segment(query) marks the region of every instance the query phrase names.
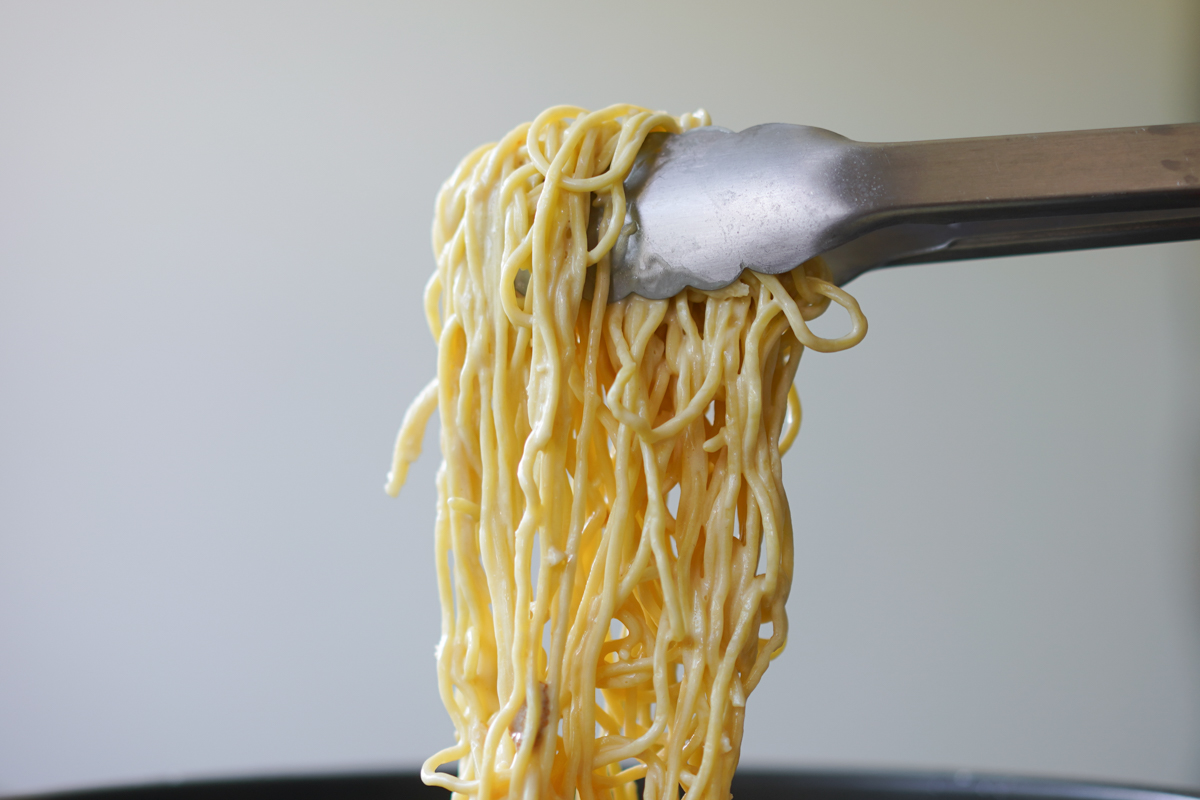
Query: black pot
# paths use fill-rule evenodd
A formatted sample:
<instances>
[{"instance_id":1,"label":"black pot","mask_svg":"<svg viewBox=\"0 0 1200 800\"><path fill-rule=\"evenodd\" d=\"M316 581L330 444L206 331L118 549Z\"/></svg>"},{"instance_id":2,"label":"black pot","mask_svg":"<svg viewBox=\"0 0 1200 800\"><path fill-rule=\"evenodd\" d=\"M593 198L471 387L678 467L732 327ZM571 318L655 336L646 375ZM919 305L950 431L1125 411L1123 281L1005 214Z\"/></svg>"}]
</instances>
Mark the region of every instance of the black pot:
<instances>
[{"instance_id":1,"label":"black pot","mask_svg":"<svg viewBox=\"0 0 1200 800\"><path fill-rule=\"evenodd\" d=\"M731 789L736 800L1200 800L1200 790L1175 790L1047 779L978 775L971 773L835 772L800 771L774 772L748 770L737 773ZM426 787L414 773L376 773L370 774L268 778L188 782L41 795L36 800L448 800L448 793L441 789Z\"/></svg>"}]
</instances>

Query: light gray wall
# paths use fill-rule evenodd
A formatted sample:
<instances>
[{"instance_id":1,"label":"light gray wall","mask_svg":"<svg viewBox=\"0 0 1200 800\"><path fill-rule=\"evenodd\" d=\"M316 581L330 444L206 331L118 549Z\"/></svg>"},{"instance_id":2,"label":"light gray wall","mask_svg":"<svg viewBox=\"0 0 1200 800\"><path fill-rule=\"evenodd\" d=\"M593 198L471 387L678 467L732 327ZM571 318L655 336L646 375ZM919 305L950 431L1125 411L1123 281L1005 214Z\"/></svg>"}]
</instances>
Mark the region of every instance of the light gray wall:
<instances>
[{"instance_id":1,"label":"light gray wall","mask_svg":"<svg viewBox=\"0 0 1200 800\"><path fill-rule=\"evenodd\" d=\"M819 125L862 140L896 140L1159 123L1200 118L1200 5L1193 0L650 3L12 2L0 3L0 791L204 775L413 765L452 736L433 686L432 455L419 462L400 501L381 493L393 435L405 405L435 366L417 295L433 263L427 241L432 197L461 154L552 104L630 101L680 112L704 105L728 128L778 120ZM807 424L787 465L798 536L793 642L749 704L747 763L960 767L1200 785L1200 249L1184 244L889 271L851 284L873 324L866 343L845 355L808 354L799 379Z\"/></svg>"}]
</instances>

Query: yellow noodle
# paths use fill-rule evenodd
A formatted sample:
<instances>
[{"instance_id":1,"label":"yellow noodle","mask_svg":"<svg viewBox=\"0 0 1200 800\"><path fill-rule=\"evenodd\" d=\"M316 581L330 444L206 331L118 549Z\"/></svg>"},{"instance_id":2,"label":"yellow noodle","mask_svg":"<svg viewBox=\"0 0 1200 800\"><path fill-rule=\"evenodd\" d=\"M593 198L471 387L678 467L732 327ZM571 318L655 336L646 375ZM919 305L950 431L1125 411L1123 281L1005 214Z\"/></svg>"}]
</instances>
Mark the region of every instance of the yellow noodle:
<instances>
[{"instance_id":1,"label":"yellow noodle","mask_svg":"<svg viewBox=\"0 0 1200 800\"><path fill-rule=\"evenodd\" d=\"M427 287L425 309L439 350L437 379L415 400L402 425L386 490L398 493L435 405L442 421L436 554L443 632L437 651L439 691L457 732L457 743L430 756L421 771L425 781L480 800L634 799L636 779L645 778L646 798L676 800L681 785L690 799L726 800L740 751L746 699L787 639L786 602L792 575L792 531L779 460L800 427L800 406L791 383L804 347L826 352L852 347L865 335L866 322L855 300L832 283L818 258L781 277L746 273L732 285L712 293L689 289L668 300L627 299L607 304L610 250L625 219L623 183L646 134L710 124L705 111L677 117L620 104L597 112L558 106L466 158L438 194L433 236L438 269ZM806 326L833 301L848 310L852 331L836 340L819 337ZM598 242L588 248L590 214L604 214ZM458 778L435 770L458 760Z\"/></svg>"}]
</instances>

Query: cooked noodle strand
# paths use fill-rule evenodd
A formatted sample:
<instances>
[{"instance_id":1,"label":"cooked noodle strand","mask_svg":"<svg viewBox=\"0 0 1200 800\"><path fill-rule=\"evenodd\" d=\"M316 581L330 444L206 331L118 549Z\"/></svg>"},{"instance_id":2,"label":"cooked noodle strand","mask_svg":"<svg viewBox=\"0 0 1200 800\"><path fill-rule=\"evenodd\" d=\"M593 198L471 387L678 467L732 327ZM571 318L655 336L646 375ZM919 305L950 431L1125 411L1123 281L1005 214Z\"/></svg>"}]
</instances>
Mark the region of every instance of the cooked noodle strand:
<instances>
[{"instance_id":1,"label":"cooked noodle strand","mask_svg":"<svg viewBox=\"0 0 1200 800\"><path fill-rule=\"evenodd\" d=\"M674 800L681 785L690 799L726 800L740 751L746 699L787 639L786 603L792 576L792 529L779 458L796 438L801 410L792 382L804 348L827 352L853 347L865 334L867 324L854 298L833 284L818 258L781 277L745 272L733 285L711 293L689 289L666 301L633 296L608 304L609 252L626 218L623 185L644 138L653 131L681 132L710 122L705 111L677 117L619 104L599 111L559 106L466 157L438 195L433 233L437 270L428 285L424 307L439 350L437 377L413 403L398 435L387 492L398 493L434 409L442 420L435 543L443 635L437 649L439 691L457 732L457 743L432 755L421 770L426 782L478 800L635 799L635 780L644 778L646 798ZM849 312L851 332L834 340L817 336L806 325L833 302ZM589 247L589 218L601 214L597 240ZM458 777L435 771L457 759Z\"/></svg>"}]
</instances>

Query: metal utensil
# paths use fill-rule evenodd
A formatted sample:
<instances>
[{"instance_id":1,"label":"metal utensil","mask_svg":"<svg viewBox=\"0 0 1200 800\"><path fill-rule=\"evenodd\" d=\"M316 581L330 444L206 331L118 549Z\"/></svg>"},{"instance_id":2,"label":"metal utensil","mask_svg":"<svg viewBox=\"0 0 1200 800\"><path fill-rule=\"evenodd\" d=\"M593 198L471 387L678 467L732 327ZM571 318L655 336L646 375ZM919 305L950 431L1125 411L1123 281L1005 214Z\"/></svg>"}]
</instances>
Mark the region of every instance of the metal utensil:
<instances>
[{"instance_id":1,"label":"metal utensil","mask_svg":"<svg viewBox=\"0 0 1200 800\"><path fill-rule=\"evenodd\" d=\"M1200 123L906 143L860 143L820 128L783 124L760 125L738 133L714 127L648 137L625 184L628 213L612 254L611 300L635 293L650 298L671 297L686 286L713 290L731 283L745 268L779 274L816 255L823 255L839 285L877 267L1200 238Z\"/></svg>"}]
</instances>

